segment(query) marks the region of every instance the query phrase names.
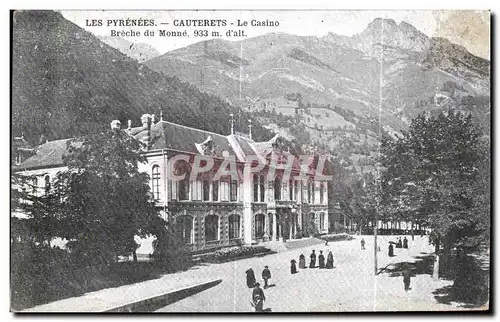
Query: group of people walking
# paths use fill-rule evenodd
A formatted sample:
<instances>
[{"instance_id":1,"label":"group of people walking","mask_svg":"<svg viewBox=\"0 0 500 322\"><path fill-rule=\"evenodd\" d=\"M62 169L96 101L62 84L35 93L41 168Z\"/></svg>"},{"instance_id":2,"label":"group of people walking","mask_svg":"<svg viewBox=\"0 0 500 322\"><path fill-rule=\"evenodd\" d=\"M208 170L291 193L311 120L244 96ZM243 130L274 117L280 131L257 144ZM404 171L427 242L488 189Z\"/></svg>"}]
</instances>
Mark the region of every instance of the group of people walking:
<instances>
[{"instance_id":1,"label":"group of people walking","mask_svg":"<svg viewBox=\"0 0 500 322\"><path fill-rule=\"evenodd\" d=\"M317 257L314 249L310 255L309 268L316 268L316 257L318 260L318 268L334 269L334 263L333 254L330 250L326 259L326 264L325 261L325 257L322 250L320 250L320 253ZM306 269L306 260L304 254L299 255L299 269ZM295 258L291 262L291 274L294 274L298 272L297 270Z\"/></svg>"},{"instance_id":2,"label":"group of people walking","mask_svg":"<svg viewBox=\"0 0 500 322\"><path fill-rule=\"evenodd\" d=\"M406 237L405 236L403 240L401 240L401 237L399 237L397 242L394 244L396 244L396 248L403 248L408 249L408 241ZM391 257L395 256L394 255L394 248L393 243L395 242L390 242L389 244L388 255Z\"/></svg>"},{"instance_id":3,"label":"group of people walking","mask_svg":"<svg viewBox=\"0 0 500 322\"><path fill-rule=\"evenodd\" d=\"M254 307L256 312L260 312L263 311L263 304L266 298L262 289L259 284L256 280L255 274L252 268L249 268L246 272L246 283L249 288L253 288L252 295L252 304ZM271 272L268 266L265 266L262 272L262 278L264 282L264 289L268 288L269 286L268 282L271 277Z\"/></svg>"}]
</instances>

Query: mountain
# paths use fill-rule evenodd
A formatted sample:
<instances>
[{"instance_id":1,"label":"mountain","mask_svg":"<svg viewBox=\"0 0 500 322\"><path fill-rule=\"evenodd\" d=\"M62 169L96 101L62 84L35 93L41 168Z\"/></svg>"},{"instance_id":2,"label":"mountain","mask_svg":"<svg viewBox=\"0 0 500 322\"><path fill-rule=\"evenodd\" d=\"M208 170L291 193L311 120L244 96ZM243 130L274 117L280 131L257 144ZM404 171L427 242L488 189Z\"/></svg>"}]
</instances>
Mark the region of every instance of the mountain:
<instances>
[{"instance_id":1,"label":"mountain","mask_svg":"<svg viewBox=\"0 0 500 322\"><path fill-rule=\"evenodd\" d=\"M141 62L148 60L160 55L160 53L155 48L148 44L144 43L135 43L124 39L120 37L100 36L99 35L99 39L110 46L117 49L129 57L138 61Z\"/></svg>"},{"instance_id":2,"label":"mountain","mask_svg":"<svg viewBox=\"0 0 500 322\"><path fill-rule=\"evenodd\" d=\"M67 20L59 13L51 11L15 11L12 16L13 28L12 65L12 135L25 137L31 144L37 144L42 134L50 140L82 135L109 128L110 121L118 118L124 125L130 119L136 127L143 113L155 113L158 120L161 109L165 120L223 134L230 132L229 113L237 113L238 109L218 97L201 92L194 87L181 81L177 78L158 74L146 66L141 64L106 44L93 35ZM253 133L256 138L263 137L269 139L271 133L263 128L255 120ZM249 117L241 112L236 120L236 129L245 127Z\"/></svg>"},{"instance_id":3,"label":"mountain","mask_svg":"<svg viewBox=\"0 0 500 322\"><path fill-rule=\"evenodd\" d=\"M378 18L371 22L364 31L351 37L330 33L323 37L299 36L281 33L273 33L233 42L219 39L209 40L178 49L144 62L149 67L166 75L175 75L206 92L223 96L230 102L258 115L275 127L277 122L284 123L280 130L297 136L298 128L307 130L311 139L319 145L324 145L331 151L338 151L340 146L354 140L347 132L353 132L354 138L367 145L373 151L379 131L389 135L393 135L406 128L412 118L423 112L435 113L453 106L472 113L488 131L489 125L490 61L471 54L463 47L441 38L430 38L405 21L397 24L394 20ZM269 117L271 113L284 115L286 121L279 121L277 117Z\"/></svg>"}]
</instances>

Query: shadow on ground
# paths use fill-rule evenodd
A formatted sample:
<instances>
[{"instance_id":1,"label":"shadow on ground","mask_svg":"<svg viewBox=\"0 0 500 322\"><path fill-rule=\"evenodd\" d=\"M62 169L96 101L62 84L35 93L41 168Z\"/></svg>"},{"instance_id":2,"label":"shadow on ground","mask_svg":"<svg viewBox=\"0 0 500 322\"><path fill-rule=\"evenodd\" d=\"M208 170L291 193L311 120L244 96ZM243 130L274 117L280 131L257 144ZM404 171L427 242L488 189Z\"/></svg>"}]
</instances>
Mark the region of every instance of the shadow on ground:
<instances>
[{"instance_id":1,"label":"shadow on ground","mask_svg":"<svg viewBox=\"0 0 500 322\"><path fill-rule=\"evenodd\" d=\"M481 266L482 263L476 260L471 256L467 256L460 258L453 256L450 266L450 270L446 273L440 270L440 275L441 279L450 280L454 280L452 285L437 289L432 293L438 303L447 304L451 305L453 301L458 304L460 308L478 308L484 306L489 297L489 269ZM423 274L432 275L434 263L434 256L429 254L415 257L416 262L402 262L389 267L382 268L379 274L383 272L388 273L390 277L398 277L402 278L405 268L409 269L412 277Z\"/></svg>"},{"instance_id":2,"label":"shadow on ground","mask_svg":"<svg viewBox=\"0 0 500 322\"><path fill-rule=\"evenodd\" d=\"M453 302L459 303L459 307L466 308L476 308L484 306L488 302L489 296L489 270L481 267L481 263L471 256L465 256L460 259L454 258L452 264L455 269L453 273L454 277L454 281L453 285L438 289L433 292L435 298L439 303L450 304Z\"/></svg>"},{"instance_id":3,"label":"shadow on ground","mask_svg":"<svg viewBox=\"0 0 500 322\"><path fill-rule=\"evenodd\" d=\"M424 274L431 275L433 271L433 267L434 257L433 255L427 254L428 255L419 256L415 257L416 261L414 262L401 262L394 265L392 264L382 269L379 273L385 272L389 274L390 277L395 277L402 276L403 272L406 267L410 270L412 276Z\"/></svg>"}]
</instances>

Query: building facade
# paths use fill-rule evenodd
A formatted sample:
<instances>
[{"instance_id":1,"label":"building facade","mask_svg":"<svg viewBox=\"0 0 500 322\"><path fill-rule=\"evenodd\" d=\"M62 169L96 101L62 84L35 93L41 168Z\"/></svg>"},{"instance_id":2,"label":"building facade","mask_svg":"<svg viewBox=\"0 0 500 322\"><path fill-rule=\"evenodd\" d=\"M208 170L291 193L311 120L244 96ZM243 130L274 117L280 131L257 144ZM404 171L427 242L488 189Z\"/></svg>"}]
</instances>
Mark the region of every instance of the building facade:
<instances>
[{"instance_id":1,"label":"building facade","mask_svg":"<svg viewBox=\"0 0 500 322\"><path fill-rule=\"evenodd\" d=\"M150 175L151 192L160 213L174 228L179 241L192 251L242 244L252 244L268 241L279 241L328 232L329 225L328 212L328 184L317 164L302 164L299 157L285 150L286 140L278 135L268 141L256 142L251 139L251 132L247 135L231 133L227 136L176 124L162 120L155 122L153 115L146 114L141 117L141 126L132 128L130 120L127 129L120 129L120 121L112 121L112 129L125 131L143 144L143 153L148 162L139 164L139 170ZM33 150L25 159L21 158L15 168L17 172L36 178L34 194L50 194L51 182L57 172L66 170L62 160L69 144L74 144L71 139L43 143ZM151 239L142 240L138 253L148 254L152 252Z\"/></svg>"}]
</instances>

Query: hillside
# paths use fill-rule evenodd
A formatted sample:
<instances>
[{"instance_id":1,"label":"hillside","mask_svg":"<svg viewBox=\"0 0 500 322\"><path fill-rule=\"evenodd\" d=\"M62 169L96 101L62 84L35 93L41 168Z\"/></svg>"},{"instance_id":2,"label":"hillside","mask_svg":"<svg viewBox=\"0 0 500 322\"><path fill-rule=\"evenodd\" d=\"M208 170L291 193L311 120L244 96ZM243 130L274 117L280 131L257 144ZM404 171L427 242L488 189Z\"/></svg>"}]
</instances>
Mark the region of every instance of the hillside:
<instances>
[{"instance_id":1,"label":"hillside","mask_svg":"<svg viewBox=\"0 0 500 322\"><path fill-rule=\"evenodd\" d=\"M372 151L375 146L379 131L391 135L405 129L411 119L423 112L435 113L453 107L472 113L485 129L489 131L490 62L469 53L464 47L454 44L443 38L430 38L405 21L397 24L394 20L378 18L371 22L362 33L349 37L330 33L324 37L298 36L280 33L273 33L233 42L218 39L201 42L165 54L145 62L147 66L166 75L175 75L206 92L223 96L230 102L254 113L268 122L278 122L293 133L296 128L307 130L311 139L319 146L324 146L333 151L351 138L341 139L344 129L351 129L361 142L368 141ZM285 115L280 119L268 117L273 113Z\"/></svg>"},{"instance_id":2,"label":"hillside","mask_svg":"<svg viewBox=\"0 0 500 322\"><path fill-rule=\"evenodd\" d=\"M134 43L125 39L119 37L103 36L99 36L99 39L108 45L118 50L126 55L131 58L141 62L151 59L160 55L160 53L153 47L145 43Z\"/></svg>"},{"instance_id":3,"label":"hillside","mask_svg":"<svg viewBox=\"0 0 500 322\"><path fill-rule=\"evenodd\" d=\"M104 43L93 35L65 19L61 14L51 11L17 11L13 14L12 109L12 135L20 136L22 132L29 142L36 144L43 133L47 139L52 140L86 134L108 128L112 119L118 119L125 125L129 119L137 126L142 113L155 113L158 119L161 108L166 120L177 123L219 133L229 134L229 114L238 110L220 98L201 92L194 87L181 81L177 78L159 74ZM270 133L259 125L256 120L253 133L256 138L270 138ZM246 123L249 117L240 113L236 120L236 129L246 132Z\"/></svg>"}]
</instances>

